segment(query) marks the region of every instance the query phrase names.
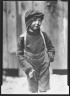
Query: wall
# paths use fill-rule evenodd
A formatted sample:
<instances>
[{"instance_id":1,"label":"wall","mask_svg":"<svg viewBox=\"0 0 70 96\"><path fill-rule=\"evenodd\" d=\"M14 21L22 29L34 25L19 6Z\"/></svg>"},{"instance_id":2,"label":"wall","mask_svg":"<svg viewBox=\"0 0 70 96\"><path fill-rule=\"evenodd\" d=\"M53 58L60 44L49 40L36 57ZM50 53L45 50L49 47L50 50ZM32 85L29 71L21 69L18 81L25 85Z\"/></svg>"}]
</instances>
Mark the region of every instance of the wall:
<instances>
[{"instance_id":1,"label":"wall","mask_svg":"<svg viewBox=\"0 0 70 96\"><path fill-rule=\"evenodd\" d=\"M4 6L3 9L3 66L4 70L6 68L12 68L10 69L15 68L13 69L18 68L17 57L16 56L17 42L17 38L16 34L17 30L16 25L16 6L15 8L16 4L13 0L12 2L6 1L8 2L3 2Z\"/></svg>"},{"instance_id":2,"label":"wall","mask_svg":"<svg viewBox=\"0 0 70 96\"><path fill-rule=\"evenodd\" d=\"M7 47L8 43L7 40L7 36L6 29L7 31L6 24L6 14L7 13L3 12L3 66L2 64L3 68L7 68L8 66L8 49L7 51L8 47L8 45Z\"/></svg>"},{"instance_id":3,"label":"wall","mask_svg":"<svg viewBox=\"0 0 70 96\"><path fill-rule=\"evenodd\" d=\"M54 9L47 6L49 6L49 2L47 1L10 1L12 2L8 1L3 1L4 6L3 7L3 69L8 68L13 69L11 68L15 69L19 69L19 74L20 76L24 74L24 73L20 67L19 68L19 63L16 56L17 42L19 36L26 31L25 18L24 20L25 14L25 12L30 9L35 8L33 9L38 9L40 11L44 13L44 20L43 20L41 28L42 30L47 32L50 37L51 40L55 48L56 53L55 55L55 59L53 63L52 62L50 67L51 71L54 69L67 69L67 33L68 35L67 30L68 32L67 25L68 21L66 20L68 20L67 13L68 15L67 10L68 10L67 7L68 7L67 2L58 2L56 8L55 12L52 15L52 9ZM65 22L67 23L64 23Z\"/></svg>"}]
</instances>

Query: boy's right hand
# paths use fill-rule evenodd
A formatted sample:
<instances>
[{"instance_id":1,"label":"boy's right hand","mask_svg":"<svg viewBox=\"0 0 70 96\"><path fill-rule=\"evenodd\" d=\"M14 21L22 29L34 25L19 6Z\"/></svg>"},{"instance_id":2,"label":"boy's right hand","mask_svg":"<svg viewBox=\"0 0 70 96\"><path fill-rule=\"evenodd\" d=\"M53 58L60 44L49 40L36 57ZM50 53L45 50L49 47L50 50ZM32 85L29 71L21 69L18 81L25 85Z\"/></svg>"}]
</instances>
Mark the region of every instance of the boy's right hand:
<instances>
[{"instance_id":1,"label":"boy's right hand","mask_svg":"<svg viewBox=\"0 0 70 96\"><path fill-rule=\"evenodd\" d=\"M29 73L29 77L31 78L35 76L35 70L33 68Z\"/></svg>"}]
</instances>

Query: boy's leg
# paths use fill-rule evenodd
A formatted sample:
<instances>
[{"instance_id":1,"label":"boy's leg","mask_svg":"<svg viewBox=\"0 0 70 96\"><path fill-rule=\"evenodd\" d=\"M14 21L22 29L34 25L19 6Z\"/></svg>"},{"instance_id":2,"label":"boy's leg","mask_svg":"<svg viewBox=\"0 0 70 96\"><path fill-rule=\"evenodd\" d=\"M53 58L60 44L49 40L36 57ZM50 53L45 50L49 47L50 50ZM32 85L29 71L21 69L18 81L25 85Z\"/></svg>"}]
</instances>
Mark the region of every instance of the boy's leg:
<instances>
[{"instance_id":1,"label":"boy's leg","mask_svg":"<svg viewBox=\"0 0 70 96\"><path fill-rule=\"evenodd\" d=\"M42 65L40 69L41 69L40 72L38 84L38 88L40 92L45 92L50 89L50 83L49 85L50 81L49 83L50 78L49 69L49 64L48 67L46 63L43 65Z\"/></svg>"},{"instance_id":2,"label":"boy's leg","mask_svg":"<svg viewBox=\"0 0 70 96\"><path fill-rule=\"evenodd\" d=\"M31 78L27 77L29 87L29 91L33 93L38 92L38 81L37 81L33 78Z\"/></svg>"}]
</instances>

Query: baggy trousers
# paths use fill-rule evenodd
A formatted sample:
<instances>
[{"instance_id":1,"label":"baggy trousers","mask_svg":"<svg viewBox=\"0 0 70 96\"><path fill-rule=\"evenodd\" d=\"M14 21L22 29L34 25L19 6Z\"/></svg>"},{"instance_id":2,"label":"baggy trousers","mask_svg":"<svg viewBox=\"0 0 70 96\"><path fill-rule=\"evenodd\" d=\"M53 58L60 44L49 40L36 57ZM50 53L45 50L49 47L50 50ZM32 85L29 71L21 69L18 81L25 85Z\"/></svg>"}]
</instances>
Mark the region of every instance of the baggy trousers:
<instances>
[{"instance_id":1,"label":"baggy trousers","mask_svg":"<svg viewBox=\"0 0 70 96\"><path fill-rule=\"evenodd\" d=\"M35 72L35 76L36 80L33 78L31 79L27 76L29 86L29 90L32 92L38 92L38 90L41 92L45 92L50 89L49 78L50 80L49 70L49 66L50 64L47 52L45 51L47 50L43 50L41 53L37 54L33 54L29 52L28 53L25 49L24 54L24 56L28 63L30 63L33 68L34 68Z\"/></svg>"}]
</instances>

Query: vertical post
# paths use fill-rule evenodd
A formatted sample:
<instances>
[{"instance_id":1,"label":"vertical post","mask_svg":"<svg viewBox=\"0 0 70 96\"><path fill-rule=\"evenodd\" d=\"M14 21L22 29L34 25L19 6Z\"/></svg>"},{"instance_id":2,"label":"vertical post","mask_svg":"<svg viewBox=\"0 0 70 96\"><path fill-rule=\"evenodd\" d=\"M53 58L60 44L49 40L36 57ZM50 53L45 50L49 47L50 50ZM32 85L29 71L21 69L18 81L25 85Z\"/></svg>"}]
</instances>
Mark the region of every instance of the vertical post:
<instances>
[{"instance_id":1,"label":"vertical post","mask_svg":"<svg viewBox=\"0 0 70 96\"><path fill-rule=\"evenodd\" d=\"M7 68L9 68L9 58L8 57L9 57L8 44L8 14L7 10L8 12L7 5L8 1L6 1L6 34L7 44L7 62L8 60Z\"/></svg>"},{"instance_id":2,"label":"vertical post","mask_svg":"<svg viewBox=\"0 0 70 96\"><path fill-rule=\"evenodd\" d=\"M34 9L34 1L32 1L32 9Z\"/></svg>"},{"instance_id":3,"label":"vertical post","mask_svg":"<svg viewBox=\"0 0 70 96\"><path fill-rule=\"evenodd\" d=\"M18 1L14 1L16 2L16 31L18 34ZM15 35L18 37L17 34ZM19 38L17 38L17 39L18 39Z\"/></svg>"},{"instance_id":4,"label":"vertical post","mask_svg":"<svg viewBox=\"0 0 70 96\"><path fill-rule=\"evenodd\" d=\"M18 13L18 1L14 1L16 2L16 26L17 36L16 34L18 40L19 35L22 33L22 28L21 24L22 26L21 18L21 14Z\"/></svg>"},{"instance_id":5,"label":"vertical post","mask_svg":"<svg viewBox=\"0 0 70 96\"><path fill-rule=\"evenodd\" d=\"M18 43L18 39L20 35L21 33L22 35L22 23L21 18L21 14L19 14L18 9L19 6L18 5L19 1L15 1L16 3L16 30L17 34L16 32L17 40ZM18 72L19 70L18 76L22 75L21 74L20 64L18 63L20 63L17 57L18 65Z\"/></svg>"},{"instance_id":6,"label":"vertical post","mask_svg":"<svg viewBox=\"0 0 70 96\"><path fill-rule=\"evenodd\" d=\"M19 30L18 30L18 1L15 1L16 5L15 7L16 7L16 37L18 42L18 32ZM19 66L18 66L18 70L19 70ZM19 60L17 59L17 61ZM19 64L18 64L19 65ZM19 74L18 74L19 75Z\"/></svg>"}]
</instances>

